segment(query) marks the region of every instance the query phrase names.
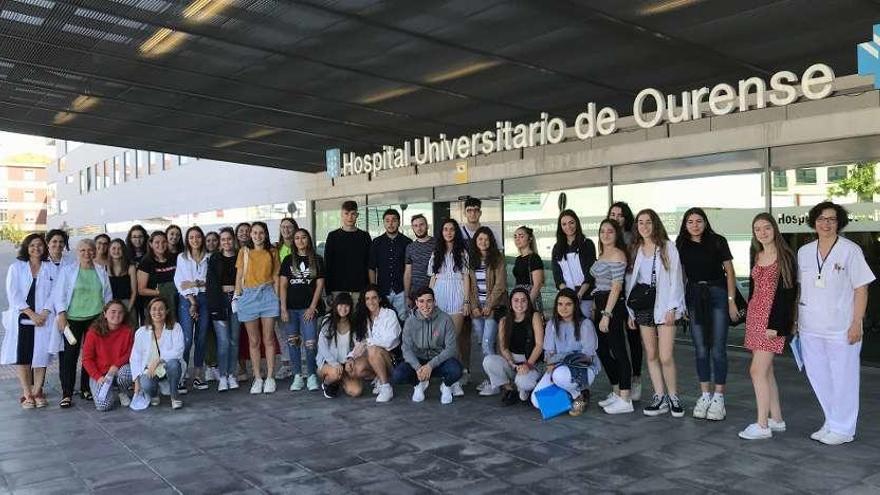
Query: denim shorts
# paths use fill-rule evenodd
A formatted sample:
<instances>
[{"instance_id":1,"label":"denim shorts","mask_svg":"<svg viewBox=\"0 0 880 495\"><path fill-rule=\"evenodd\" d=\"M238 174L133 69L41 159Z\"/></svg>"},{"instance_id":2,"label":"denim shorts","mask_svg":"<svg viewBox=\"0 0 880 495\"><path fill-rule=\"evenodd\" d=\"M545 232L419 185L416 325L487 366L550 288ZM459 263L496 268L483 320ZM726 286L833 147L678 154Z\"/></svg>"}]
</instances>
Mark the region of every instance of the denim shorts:
<instances>
[{"instance_id":1,"label":"denim shorts","mask_svg":"<svg viewBox=\"0 0 880 495\"><path fill-rule=\"evenodd\" d=\"M271 284L265 284L257 287L249 288L244 288L242 293L237 303L237 314L239 322L247 322L256 320L260 318L278 317L280 311L279 300Z\"/></svg>"}]
</instances>

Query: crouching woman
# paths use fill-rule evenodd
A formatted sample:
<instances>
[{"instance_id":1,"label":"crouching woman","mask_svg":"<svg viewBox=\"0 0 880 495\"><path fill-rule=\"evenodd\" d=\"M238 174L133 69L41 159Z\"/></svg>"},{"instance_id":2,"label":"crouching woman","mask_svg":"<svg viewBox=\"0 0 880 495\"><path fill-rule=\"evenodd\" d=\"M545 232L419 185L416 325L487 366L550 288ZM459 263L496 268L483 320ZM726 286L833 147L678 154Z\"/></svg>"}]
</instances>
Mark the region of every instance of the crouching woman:
<instances>
[{"instance_id":1,"label":"crouching woman","mask_svg":"<svg viewBox=\"0 0 880 495\"><path fill-rule=\"evenodd\" d=\"M536 396L537 392L554 384L568 392L573 401L569 415L580 416L587 406L590 398L589 387L601 369L596 352L598 340L595 330L590 320L581 314L576 293L570 288L561 289L556 297L554 313L551 320L547 322L543 345L547 367L544 374L534 390L531 399L534 406L538 407Z\"/></svg>"},{"instance_id":2,"label":"crouching woman","mask_svg":"<svg viewBox=\"0 0 880 495\"><path fill-rule=\"evenodd\" d=\"M150 399L150 404L155 406L160 404L159 392L160 384L163 391L167 387L171 400L171 409L180 409L184 404L179 398L177 385L186 368L183 358L185 343L182 328L175 320L164 299L158 297L151 300L147 307L150 321L136 332L130 360L131 371L134 382L135 395L143 391Z\"/></svg>"}]
</instances>

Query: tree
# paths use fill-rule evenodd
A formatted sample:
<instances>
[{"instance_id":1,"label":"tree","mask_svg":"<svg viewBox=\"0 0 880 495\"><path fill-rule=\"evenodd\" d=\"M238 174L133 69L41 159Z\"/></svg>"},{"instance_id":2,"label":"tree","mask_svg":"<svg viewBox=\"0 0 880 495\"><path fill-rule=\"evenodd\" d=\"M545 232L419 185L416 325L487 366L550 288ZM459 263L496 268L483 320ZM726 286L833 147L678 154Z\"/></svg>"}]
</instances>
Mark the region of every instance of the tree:
<instances>
[{"instance_id":1,"label":"tree","mask_svg":"<svg viewBox=\"0 0 880 495\"><path fill-rule=\"evenodd\" d=\"M853 168L848 170L847 177L839 182L829 187L828 192L830 196L834 197L845 196L853 193L857 194L858 202L873 202L873 196L880 193L880 184L875 177L875 162L857 162Z\"/></svg>"},{"instance_id":2,"label":"tree","mask_svg":"<svg viewBox=\"0 0 880 495\"><path fill-rule=\"evenodd\" d=\"M0 240L5 240L16 246L22 242L27 235L27 233L18 226L10 224L4 224L0 230Z\"/></svg>"}]
</instances>

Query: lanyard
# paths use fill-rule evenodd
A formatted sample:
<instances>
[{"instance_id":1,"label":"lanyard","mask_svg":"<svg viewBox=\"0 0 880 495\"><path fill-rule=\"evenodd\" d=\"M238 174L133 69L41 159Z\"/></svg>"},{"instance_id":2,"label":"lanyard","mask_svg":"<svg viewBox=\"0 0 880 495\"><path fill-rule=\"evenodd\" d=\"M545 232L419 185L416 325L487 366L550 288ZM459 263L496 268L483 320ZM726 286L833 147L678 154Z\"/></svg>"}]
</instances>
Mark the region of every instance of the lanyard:
<instances>
[{"instance_id":1,"label":"lanyard","mask_svg":"<svg viewBox=\"0 0 880 495\"><path fill-rule=\"evenodd\" d=\"M819 250L819 243L817 240L817 254L816 258L818 270L817 279L822 279L822 270L826 262L837 243L840 237L836 237L834 242L826 255L826 257L822 260Z\"/></svg>"}]
</instances>

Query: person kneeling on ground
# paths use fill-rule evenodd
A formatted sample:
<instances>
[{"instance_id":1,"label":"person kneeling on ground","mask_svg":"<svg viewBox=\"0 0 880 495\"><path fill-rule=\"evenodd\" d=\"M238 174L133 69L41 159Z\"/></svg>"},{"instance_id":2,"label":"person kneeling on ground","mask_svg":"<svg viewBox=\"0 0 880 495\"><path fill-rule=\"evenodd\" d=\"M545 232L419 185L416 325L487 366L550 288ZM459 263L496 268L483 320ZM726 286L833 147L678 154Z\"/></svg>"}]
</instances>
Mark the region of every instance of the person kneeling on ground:
<instances>
[{"instance_id":1,"label":"person kneeling on ground","mask_svg":"<svg viewBox=\"0 0 880 495\"><path fill-rule=\"evenodd\" d=\"M461 378L463 369L459 360L455 357L457 353L457 341L454 324L450 316L435 306L434 291L426 286L415 293L417 309L404 325L402 350L404 361L393 370L392 381L397 384L404 383L414 385L412 400L421 403L425 398L425 392L432 376L440 376L442 380L440 387L442 404L451 404L453 399L452 386Z\"/></svg>"},{"instance_id":2,"label":"person kneeling on ground","mask_svg":"<svg viewBox=\"0 0 880 495\"><path fill-rule=\"evenodd\" d=\"M366 331L354 332L351 316L353 301L349 293L340 291L331 304L330 312L321 323L318 339L318 348L316 358L318 373L322 381L321 387L326 398L336 398L341 384L346 394L352 397L360 396L363 388L362 375L363 369L358 370L355 365L357 358L366 354Z\"/></svg>"},{"instance_id":3,"label":"person kneeling on ground","mask_svg":"<svg viewBox=\"0 0 880 495\"><path fill-rule=\"evenodd\" d=\"M179 398L177 384L185 372L186 366L183 356L185 344L182 328L175 320L164 299L158 297L151 300L146 308L151 320L136 332L130 362L134 383L135 394L139 394L142 390L151 398L150 404L154 406L160 404L159 389L163 382L171 397L171 409L180 409L184 404Z\"/></svg>"},{"instance_id":4,"label":"person kneeling on ground","mask_svg":"<svg viewBox=\"0 0 880 495\"><path fill-rule=\"evenodd\" d=\"M557 294L553 316L546 326L543 348L548 365L546 371L534 390L531 399L534 406L539 408L535 393L554 384L568 392L573 401L569 415L580 416L589 403L590 392L589 387L601 369L596 352L598 343L597 335L591 321L582 315L579 307L577 294L571 289L565 287Z\"/></svg>"},{"instance_id":5,"label":"person kneeling on ground","mask_svg":"<svg viewBox=\"0 0 880 495\"><path fill-rule=\"evenodd\" d=\"M88 375L96 409L103 412L112 409L116 399L116 393L111 389L115 382L119 389L118 394L120 403L124 408L130 404L128 389L132 382L132 375L129 360L133 342L133 332L126 322L127 308L121 301L115 299L106 303L101 314L87 332L83 345L82 364ZM109 387L105 393L101 393L103 386Z\"/></svg>"},{"instance_id":6,"label":"person kneeling on ground","mask_svg":"<svg viewBox=\"0 0 880 495\"><path fill-rule=\"evenodd\" d=\"M544 335L543 319L540 313L535 311L531 301L529 292L524 288L515 288L510 295L507 315L500 321L498 338L500 353L486 355L483 361L483 367L489 377L490 385L493 389L503 388L502 401L504 405L516 404L518 399L523 402L527 401L531 392L535 387L540 376L540 372L537 368L542 360Z\"/></svg>"}]
</instances>

